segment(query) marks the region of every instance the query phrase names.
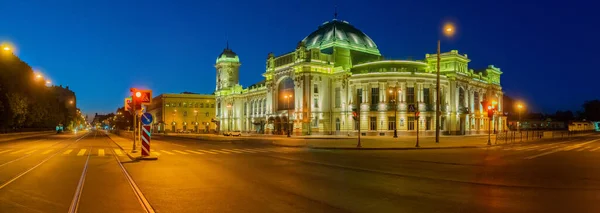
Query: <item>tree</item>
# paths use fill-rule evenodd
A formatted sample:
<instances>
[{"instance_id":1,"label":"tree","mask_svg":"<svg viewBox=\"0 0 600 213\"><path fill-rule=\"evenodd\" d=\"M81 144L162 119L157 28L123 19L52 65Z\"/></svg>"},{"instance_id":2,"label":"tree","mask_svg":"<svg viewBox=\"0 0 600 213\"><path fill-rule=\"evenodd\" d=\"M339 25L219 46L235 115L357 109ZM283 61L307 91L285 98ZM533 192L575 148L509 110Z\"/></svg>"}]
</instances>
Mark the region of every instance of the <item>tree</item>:
<instances>
[{"instance_id":1,"label":"tree","mask_svg":"<svg viewBox=\"0 0 600 213\"><path fill-rule=\"evenodd\" d=\"M590 101L585 101L583 105L583 117L591 121L600 121L600 100L592 100Z\"/></svg>"}]
</instances>

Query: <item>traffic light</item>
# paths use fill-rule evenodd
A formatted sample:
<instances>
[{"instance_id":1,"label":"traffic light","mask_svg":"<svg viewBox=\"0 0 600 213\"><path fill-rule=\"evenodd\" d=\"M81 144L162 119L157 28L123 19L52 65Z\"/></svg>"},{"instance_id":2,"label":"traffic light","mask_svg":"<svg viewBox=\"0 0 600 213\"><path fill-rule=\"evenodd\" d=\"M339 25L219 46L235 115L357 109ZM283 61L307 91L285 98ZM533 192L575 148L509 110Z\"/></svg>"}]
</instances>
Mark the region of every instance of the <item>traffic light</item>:
<instances>
[{"instance_id":1,"label":"traffic light","mask_svg":"<svg viewBox=\"0 0 600 213\"><path fill-rule=\"evenodd\" d=\"M352 115L352 117L355 121L358 120L358 112L356 108L353 108Z\"/></svg>"},{"instance_id":2,"label":"traffic light","mask_svg":"<svg viewBox=\"0 0 600 213\"><path fill-rule=\"evenodd\" d=\"M136 88L131 88L130 91L132 94L132 98L135 100L136 106L139 102L139 104L150 104L152 100L152 91L150 90L140 90Z\"/></svg>"}]
</instances>

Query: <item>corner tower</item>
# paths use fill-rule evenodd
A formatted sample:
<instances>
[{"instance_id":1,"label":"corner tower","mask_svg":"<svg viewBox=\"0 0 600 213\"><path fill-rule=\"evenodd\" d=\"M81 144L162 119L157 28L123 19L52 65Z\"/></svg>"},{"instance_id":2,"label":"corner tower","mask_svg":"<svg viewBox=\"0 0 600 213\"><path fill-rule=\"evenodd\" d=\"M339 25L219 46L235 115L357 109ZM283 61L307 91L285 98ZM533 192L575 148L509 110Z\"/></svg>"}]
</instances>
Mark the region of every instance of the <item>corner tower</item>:
<instances>
[{"instance_id":1,"label":"corner tower","mask_svg":"<svg viewBox=\"0 0 600 213\"><path fill-rule=\"evenodd\" d=\"M239 84L239 70L240 64L238 55L229 48L228 43L226 47L216 60L215 69L216 67L216 86L215 91L232 88Z\"/></svg>"}]
</instances>

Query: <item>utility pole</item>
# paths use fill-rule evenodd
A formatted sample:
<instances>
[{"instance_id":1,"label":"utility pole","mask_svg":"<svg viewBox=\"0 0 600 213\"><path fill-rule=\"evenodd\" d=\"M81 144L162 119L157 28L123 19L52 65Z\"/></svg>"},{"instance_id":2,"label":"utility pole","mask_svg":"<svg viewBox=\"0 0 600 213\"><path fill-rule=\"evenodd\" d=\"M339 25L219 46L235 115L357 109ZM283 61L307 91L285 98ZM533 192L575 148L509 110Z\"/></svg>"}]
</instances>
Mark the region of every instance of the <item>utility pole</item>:
<instances>
[{"instance_id":1,"label":"utility pole","mask_svg":"<svg viewBox=\"0 0 600 213\"><path fill-rule=\"evenodd\" d=\"M362 147L361 142L361 127L360 122L361 118L360 116L361 110L360 105L362 101L358 99L358 92L356 96L357 110L357 114L358 132L358 141L357 148L361 148Z\"/></svg>"},{"instance_id":2,"label":"utility pole","mask_svg":"<svg viewBox=\"0 0 600 213\"><path fill-rule=\"evenodd\" d=\"M416 122L415 120L416 124L416 146L414 147L420 147L419 144L419 114L420 114L417 110L415 113Z\"/></svg>"},{"instance_id":3,"label":"utility pole","mask_svg":"<svg viewBox=\"0 0 600 213\"><path fill-rule=\"evenodd\" d=\"M134 97L132 97L133 119L133 142L132 153L133 153L137 152L136 147L137 129L138 128L137 121L137 113L136 98Z\"/></svg>"},{"instance_id":4,"label":"utility pole","mask_svg":"<svg viewBox=\"0 0 600 213\"><path fill-rule=\"evenodd\" d=\"M437 47L437 67L436 86L436 119L435 117L436 123L436 133L435 142L439 144L440 124L440 40L438 40Z\"/></svg>"}]
</instances>

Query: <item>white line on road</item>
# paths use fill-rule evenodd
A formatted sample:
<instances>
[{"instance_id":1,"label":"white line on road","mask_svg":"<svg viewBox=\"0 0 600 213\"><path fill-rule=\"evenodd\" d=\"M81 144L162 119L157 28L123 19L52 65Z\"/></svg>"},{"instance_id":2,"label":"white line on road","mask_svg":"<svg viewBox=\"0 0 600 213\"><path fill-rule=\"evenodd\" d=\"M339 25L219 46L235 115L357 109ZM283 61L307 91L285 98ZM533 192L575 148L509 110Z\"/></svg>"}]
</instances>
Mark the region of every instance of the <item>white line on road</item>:
<instances>
[{"instance_id":1,"label":"white line on road","mask_svg":"<svg viewBox=\"0 0 600 213\"><path fill-rule=\"evenodd\" d=\"M240 149L232 149L235 150L248 153L257 153L257 151L250 150Z\"/></svg>"},{"instance_id":2,"label":"white line on road","mask_svg":"<svg viewBox=\"0 0 600 213\"><path fill-rule=\"evenodd\" d=\"M113 149L113 151L114 151L116 155L120 156L124 156L124 153L119 149Z\"/></svg>"},{"instance_id":3,"label":"white line on road","mask_svg":"<svg viewBox=\"0 0 600 213\"><path fill-rule=\"evenodd\" d=\"M81 149L77 154L77 156L82 156L86 153L86 149Z\"/></svg>"},{"instance_id":4,"label":"white line on road","mask_svg":"<svg viewBox=\"0 0 600 213\"><path fill-rule=\"evenodd\" d=\"M203 155L204 153L191 150L185 150L185 151L196 154Z\"/></svg>"},{"instance_id":5,"label":"white line on road","mask_svg":"<svg viewBox=\"0 0 600 213\"><path fill-rule=\"evenodd\" d=\"M187 154L185 155L190 154L182 151L177 150L173 150L171 151L176 152L182 154Z\"/></svg>"},{"instance_id":6,"label":"white line on road","mask_svg":"<svg viewBox=\"0 0 600 213\"><path fill-rule=\"evenodd\" d=\"M91 153L91 151L87 154L87 158L77 187L71 204L69 209L69 213L73 213L77 212L79 204L79 200L80 200L83 189L84 184L88 166L89 161ZM83 153L85 153L85 149L82 149Z\"/></svg>"},{"instance_id":7,"label":"white line on road","mask_svg":"<svg viewBox=\"0 0 600 213\"><path fill-rule=\"evenodd\" d=\"M203 152L211 154L218 154L218 153L210 151L204 150L198 150L196 151Z\"/></svg>"},{"instance_id":8,"label":"white line on road","mask_svg":"<svg viewBox=\"0 0 600 213\"><path fill-rule=\"evenodd\" d=\"M16 151L11 153L12 154L16 154L24 151L27 149L21 149L23 150Z\"/></svg>"},{"instance_id":9,"label":"white line on road","mask_svg":"<svg viewBox=\"0 0 600 213\"><path fill-rule=\"evenodd\" d=\"M159 150L165 153L170 155L174 155L174 153L164 150Z\"/></svg>"},{"instance_id":10,"label":"white line on road","mask_svg":"<svg viewBox=\"0 0 600 213\"><path fill-rule=\"evenodd\" d=\"M98 152L98 156L104 156L105 154L105 153L104 149L99 149Z\"/></svg>"},{"instance_id":11,"label":"white line on road","mask_svg":"<svg viewBox=\"0 0 600 213\"><path fill-rule=\"evenodd\" d=\"M0 154L7 152L9 152L13 150L14 149L7 149L9 150L0 151Z\"/></svg>"},{"instance_id":12,"label":"white line on road","mask_svg":"<svg viewBox=\"0 0 600 213\"><path fill-rule=\"evenodd\" d=\"M220 149L227 152L239 153L243 153L244 152L237 151L230 149Z\"/></svg>"},{"instance_id":13,"label":"white line on road","mask_svg":"<svg viewBox=\"0 0 600 213\"><path fill-rule=\"evenodd\" d=\"M63 151L63 155L66 155L72 152L74 150L72 149L68 149L70 150L66 150L64 153Z\"/></svg>"},{"instance_id":14,"label":"white line on road","mask_svg":"<svg viewBox=\"0 0 600 213\"><path fill-rule=\"evenodd\" d=\"M225 154L230 154L230 152L223 151L214 149L210 151L222 153Z\"/></svg>"},{"instance_id":15,"label":"white line on road","mask_svg":"<svg viewBox=\"0 0 600 213\"><path fill-rule=\"evenodd\" d=\"M546 155L552 154L561 151L566 151L581 147L582 146L586 144L594 142L600 139L596 139L594 140L579 144L577 144L561 149L557 149L550 151L542 153L524 158L525 159L531 159L539 157Z\"/></svg>"},{"instance_id":16,"label":"white line on road","mask_svg":"<svg viewBox=\"0 0 600 213\"><path fill-rule=\"evenodd\" d=\"M24 153L25 154L30 154L38 150L32 150Z\"/></svg>"},{"instance_id":17,"label":"white line on road","mask_svg":"<svg viewBox=\"0 0 600 213\"><path fill-rule=\"evenodd\" d=\"M588 151L595 151L599 149L600 149L600 147L597 147L591 150Z\"/></svg>"},{"instance_id":18,"label":"white line on road","mask_svg":"<svg viewBox=\"0 0 600 213\"><path fill-rule=\"evenodd\" d=\"M50 149L48 150L47 150L41 153L42 154L47 154L54 150L55 149Z\"/></svg>"}]
</instances>

